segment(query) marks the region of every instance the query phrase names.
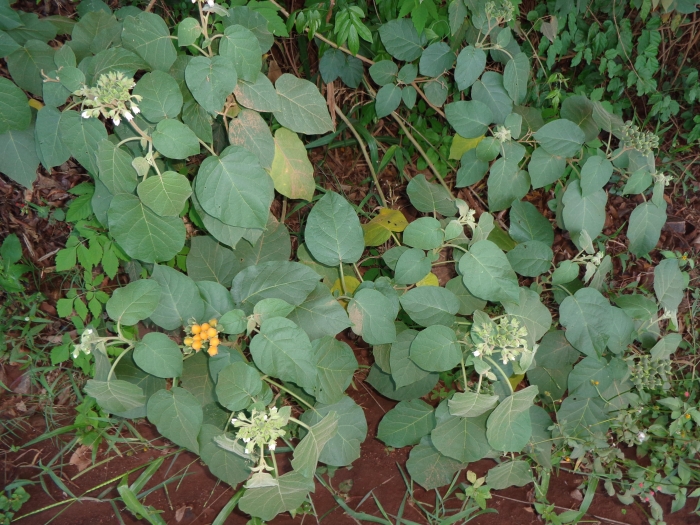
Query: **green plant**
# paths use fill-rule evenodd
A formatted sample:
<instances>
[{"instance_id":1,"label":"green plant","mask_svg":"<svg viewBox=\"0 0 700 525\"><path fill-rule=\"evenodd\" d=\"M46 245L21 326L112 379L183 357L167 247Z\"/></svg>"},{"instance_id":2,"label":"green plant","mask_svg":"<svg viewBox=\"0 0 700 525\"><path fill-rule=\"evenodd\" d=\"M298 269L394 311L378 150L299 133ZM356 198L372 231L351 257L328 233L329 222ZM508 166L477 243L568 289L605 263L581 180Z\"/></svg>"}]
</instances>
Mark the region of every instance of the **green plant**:
<instances>
[{"instance_id":1,"label":"green plant","mask_svg":"<svg viewBox=\"0 0 700 525\"><path fill-rule=\"evenodd\" d=\"M338 4L330 41L330 9L314 4L292 16L274 2L230 7L198 2L198 17L178 20L174 36L160 16L127 7L114 13L94 0L72 29L72 39L57 50L22 33L22 16L7 8L8 64L14 83L3 78L0 87L16 104L0 116L0 144L19 143L28 154L0 157L0 168L17 182L29 184L40 161L47 169L73 156L95 180L77 187L66 217L77 230L60 256L62 269L80 262L83 284L61 302L61 312L106 321L83 329L73 354L92 376L83 389L106 414L119 418L147 417L165 438L199 455L217 477L244 490L231 505L262 521L306 507L319 462L333 468L352 464L368 431L363 410L345 392L359 366L350 347L334 338L347 327L373 347L374 362L366 379L381 395L399 402L381 421L377 437L390 447L413 446L406 467L412 481L427 489L460 486L465 520L484 507L490 491L533 482L533 466L544 472L573 460L626 504L637 498L651 505L653 520L661 522L660 507L646 491L655 482L682 507L687 498L700 422L685 376L670 360L680 344L678 309L689 281L685 260L674 255L654 266L654 293L634 286L618 290L613 284L613 236L604 236L609 189L638 198L625 229L625 259L650 257L667 217L664 192L671 178L656 168L657 135L621 118L624 105L603 100L604 90L582 82L570 93L567 76L550 70L569 41L557 43L554 20L542 29L553 48L544 62L526 33L515 32L515 3L505 1L453 0L445 7L426 1L411 20L399 16L414 3L379 3L386 19L366 25L362 7ZM315 135L331 131L332 121L316 85L288 74L269 82L262 58L282 31L278 13L327 45L319 65L322 79L363 86L373 101L351 121L339 106L334 110L363 152L382 208L363 226L356 209L341 194L318 187L299 133ZM634 76L622 77L624 47L605 50L616 20L605 33L590 32L601 54L595 68L609 73L607 91L619 95L626 82L649 94L658 40L651 27ZM376 174L391 163L403 167L414 155L431 176L406 174L408 201L422 216L409 223L399 210L390 210ZM289 230L269 212L275 190L286 199L312 202L293 263ZM398 145L376 139L359 125L390 116L401 132ZM625 460L611 440L631 442L655 456L654 468L644 469ZM131 281L107 297L98 291L103 274L115 275L122 250ZM456 485L464 464L488 457L498 461L482 480L468 474L469 485ZM478 215L453 190L475 191L485 185L484 211ZM31 35L50 40L70 22L39 20ZM157 514L123 488L120 492L132 513L157 521ZM581 513L557 515L540 490L541 513L552 522L579 521ZM572 243L573 256L554 259L555 232ZM45 101L35 120L22 88ZM527 199L534 192L549 199L547 217ZM442 282L432 269L447 263L456 276ZM276 455L290 453L292 470L281 475ZM462 519L446 512L428 516L431 521ZM441 400L436 408L420 399L432 392ZM156 329L139 337L137 323ZM461 161L453 180L451 159ZM632 33L625 19L623 41ZM93 419L91 400L83 414Z\"/></svg>"},{"instance_id":2,"label":"green plant","mask_svg":"<svg viewBox=\"0 0 700 525\"><path fill-rule=\"evenodd\" d=\"M18 238L15 234L10 234L4 240L0 248L0 287L6 294L16 294L24 291L24 285L22 284L23 276L31 270L29 266L18 263L22 258L22 251L20 242Z\"/></svg>"},{"instance_id":3,"label":"green plant","mask_svg":"<svg viewBox=\"0 0 700 525\"><path fill-rule=\"evenodd\" d=\"M22 486L22 482L15 482L5 487L3 494L0 494L0 525L10 525L14 516L29 499L29 495Z\"/></svg>"}]
</instances>

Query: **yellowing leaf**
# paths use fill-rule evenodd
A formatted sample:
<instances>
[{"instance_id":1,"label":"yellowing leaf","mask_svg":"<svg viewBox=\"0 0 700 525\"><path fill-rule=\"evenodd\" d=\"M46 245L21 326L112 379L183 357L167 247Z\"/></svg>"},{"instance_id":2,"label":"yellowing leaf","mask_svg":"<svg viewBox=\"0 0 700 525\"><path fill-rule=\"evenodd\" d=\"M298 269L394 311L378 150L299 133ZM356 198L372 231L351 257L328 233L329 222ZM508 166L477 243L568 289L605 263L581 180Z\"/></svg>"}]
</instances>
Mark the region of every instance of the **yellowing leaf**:
<instances>
[{"instance_id":1,"label":"yellowing leaf","mask_svg":"<svg viewBox=\"0 0 700 525\"><path fill-rule=\"evenodd\" d=\"M525 376L522 374L517 374L519 375L514 375L509 378L509 381L514 390L515 389L516 389L518 385L522 380Z\"/></svg>"},{"instance_id":2,"label":"yellowing leaf","mask_svg":"<svg viewBox=\"0 0 700 525\"><path fill-rule=\"evenodd\" d=\"M349 294L353 294L360 284L361 284L359 280L352 276L344 276L345 290ZM334 283L331 289L332 294L337 291L341 294L344 294L341 284L340 277Z\"/></svg>"},{"instance_id":3,"label":"yellowing leaf","mask_svg":"<svg viewBox=\"0 0 700 525\"><path fill-rule=\"evenodd\" d=\"M367 223L362 225L364 232L365 246L379 246L388 240L391 236L391 232L401 232L407 227L408 223L405 217L400 211L387 208L381 208L378 214L372 220Z\"/></svg>"},{"instance_id":4,"label":"yellowing leaf","mask_svg":"<svg viewBox=\"0 0 700 525\"><path fill-rule=\"evenodd\" d=\"M416 287L427 286L434 286L439 287L439 281L437 276L433 273L429 273L422 279L416 283Z\"/></svg>"},{"instance_id":5,"label":"yellowing leaf","mask_svg":"<svg viewBox=\"0 0 700 525\"><path fill-rule=\"evenodd\" d=\"M313 197L315 186L313 174L314 170L309 160L305 146L296 133L284 128L280 128L275 133L274 139L275 145L275 152L270 173L276 190L283 195L293 199L301 199L310 201Z\"/></svg>"},{"instance_id":6,"label":"yellowing leaf","mask_svg":"<svg viewBox=\"0 0 700 525\"><path fill-rule=\"evenodd\" d=\"M35 99L30 98L28 102L29 105L38 111L39 110L44 107L43 103Z\"/></svg>"},{"instance_id":7,"label":"yellowing leaf","mask_svg":"<svg viewBox=\"0 0 700 525\"><path fill-rule=\"evenodd\" d=\"M468 139L463 137L458 134L455 134L450 148L449 159L457 160L461 159L462 155L466 152L477 147L481 140L485 138L483 135L479 137Z\"/></svg>"}]
</instances>

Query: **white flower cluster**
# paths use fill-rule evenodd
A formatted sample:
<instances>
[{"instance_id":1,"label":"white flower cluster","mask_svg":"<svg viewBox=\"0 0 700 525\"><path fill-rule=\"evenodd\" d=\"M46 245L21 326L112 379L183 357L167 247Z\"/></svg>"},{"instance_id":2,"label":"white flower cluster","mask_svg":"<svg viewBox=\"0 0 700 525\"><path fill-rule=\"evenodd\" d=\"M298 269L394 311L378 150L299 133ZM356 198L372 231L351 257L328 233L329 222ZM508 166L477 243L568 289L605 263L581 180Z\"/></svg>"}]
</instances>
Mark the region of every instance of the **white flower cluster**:
<instances>
[{"instance_id":1,"label":"white flower cluster","mask_svg":"<svg viewBox=\"0 0 700 525\"><path fill-rule=\"evenodd\" d=\"M79 356L81 352L89 356L92 350L92 346L95 340L99 339L97 331L90 327L87 327L81 335L81 342L75 345L71 356L75 359Z\"/></svg>"},{"instance_id":2,"label":"white flower cluster","mask_svg":"<svg viewBox=\"0 0 700 525\"><path fill-rule=\"evenodd\" d=\"M242 412L237 414L231 421L234 426L238 428L236 435L245 445L245 453L250 455L255 453L257 447L260 451L260 465L254 471L270 470L270 468L262 459L265 446L271 451L275 451L277 439L286 435L286 432L283 427L287 424L288 418L281 416L275 406L266 411L259 411L254 408L249 418Z\"/></svg>"},{"instance_id":3,"label":"white flower cluster","mask_svg":"<svg viewBox=\"0 0 700 525\"><path fill-rule=\"evenodd\" d=\"M458 207L459 215L458 221L463 225L469 226L473 231L476 226L475 215L475 210L470 209L467 203L460 199L456 199L455 202L456 206Z\"/></svg>"},{"instance_id":4,"label":"white flower cluster","mask_svg":"<svg viewBox=\"0 0 700 525\"><path fill-rule=\"evenodd\" d=\"M510 141L512 137L510 129L509 129L504 126L498 125L496 130L493 134L494 137L502 143Z\"/></svg>"},{"instance_id":5,"label":"white flower cluster","mask_svg":"<svg viewBox=\"0 0 700 525\"><path fill-rule=\"evenodd\" d=\"M510 361L515 361L521 354L527 350L527 343L526 338L528 333L526 327L521 325L520 321L514 317L507 316L500 319L498 324L492 323L484 323L471 329L476 337L471 338L475 341L476 350L472 354L477 357L484 356L489 356L500 350L503 364L507 364Z\"/></svg>"},{"instance_id":6,"label":"white flower cluster","mask_svg":"<svg viewBox=\"0 0 700 525\"><path fill-rule=\"evenodd\" d=\"M112 71L100 76L95 87L88 87L84 85L81 89L73 93L75 96L83 98L82 104L83 110L81 114L82 118L97 118L101 116L112 119L115 125L119 126L123 118L130 122L140 110L136 103L141 101L141 96L131 94L131 90L136 84L133 78L127 77L121 72Z\"/></svg>"}]
</instances>

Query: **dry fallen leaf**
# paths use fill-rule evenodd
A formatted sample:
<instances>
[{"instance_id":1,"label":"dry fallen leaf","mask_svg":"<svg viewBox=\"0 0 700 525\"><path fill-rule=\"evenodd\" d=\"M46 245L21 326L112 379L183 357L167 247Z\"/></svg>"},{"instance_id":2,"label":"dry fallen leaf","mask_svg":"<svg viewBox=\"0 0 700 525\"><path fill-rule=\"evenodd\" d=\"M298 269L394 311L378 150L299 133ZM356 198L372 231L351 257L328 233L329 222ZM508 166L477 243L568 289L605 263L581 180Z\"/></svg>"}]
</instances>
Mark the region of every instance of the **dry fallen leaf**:
<instances>
[{"instance_id":1,"label":"dry fallen leaf","mask_svg":"<svg viewBox=\"0 0 700 525\"><path fill-rule=\"evenodd\" d=\"M77 467L79 472L81 472L91 464L91 452L92 448L86 445L82 445L72 454L70 459L68 463Z\"/></svg>"}]
</instances>

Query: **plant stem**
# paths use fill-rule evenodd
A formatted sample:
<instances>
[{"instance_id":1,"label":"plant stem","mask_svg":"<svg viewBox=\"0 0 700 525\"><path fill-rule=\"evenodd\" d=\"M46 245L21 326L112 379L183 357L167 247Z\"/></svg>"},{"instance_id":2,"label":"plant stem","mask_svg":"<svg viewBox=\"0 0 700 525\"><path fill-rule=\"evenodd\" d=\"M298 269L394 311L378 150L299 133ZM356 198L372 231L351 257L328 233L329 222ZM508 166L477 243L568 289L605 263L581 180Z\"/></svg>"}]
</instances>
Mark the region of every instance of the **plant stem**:
<instances>
[{"instance_id":1,"label":"plant stem","mask_svg":"<svg viewBox=\"0 0 700 525\"><path fill-rule=\"evenodd\" d=\"M112 364L108 376L107 381L110 381L114 374L115 369L117 365L124 355L128 353L133 347L133 344L130 344L115 360Z\"/></svg>"},{"instance_id":2,"label":"plant stem","mask_svg":"<svg viewBox=\"0 0 700 525\"><path fill-rule=\"evenodd\" d=\"M202 146L204 146L212 155L217 156L217 155L214 150L203 141L202 140L198 138L198 140Z\"/></svg>"},{"instance_id":3,"label":"plant stem","mask_svg":"<svg viewBox=\"0 0 700 525\"><path fill-rule=\"evenodd\" d=\"M293 417L290 417L289 420L295 423L309 431L311 430L311 427L308 425L297 419Z\"/></svg>"},{"instance_id":4,"label":"plant stem","mask_svg":"<svg viewBox=\"0 0 700 525\"><path fill-rule=\"evenodd\" d=\"M378 177L370 158L367 152L364 141L361 138L359 134L349 120L339 108L336 104L335 109L336 113L347 126L355 137L361 149L363 155L368 166L376 188L382 203L383 207L388 207L386 199L379 183Z\"/></svg>"},{"instance_id":5,"label":"plant stem","mask_svg":"<svg viewBox=\"0 0 700 525\"><path fill-rule=\"evenodd\" d=\"M466 392L468 383L465 365L463 355L460 361L463 378L464 384L464 389Z\"/></svg>"},{"instance_id":6,"label":"plant stem","mask_svg":"<svg viewBox=\"0 0 700 525\"><path fill-rule=\"evenodd\" d=\"M364 282L363 278L356 263L353 263L353 266L356 274L360 282Z\"/></svg>"},{"instance_id":7,"label":"plant stem","mask_svg":"<svg viewBox=\"0 0 700 525\"><path fill-rule=\"evenodd\" d=\"M295 394L283 386L267 377L262 378L272 385L285 392L290 395L304 405L313 410L315 410L313 406L300 397Z\"/></svg>"},{"instance_id":8,"label":"plant stem","mask_svg":"<svg viewBox=\"0 0 700 525\"><path fill-rule=\"evenodd\" d=\"M342 262L340 262L339 267L340 277L341 287L343 291L343 294L347 296L347 292L346 287L344 275L343 266Z\"/></svg>"},{"instance_id":9,"label":"plant stem","mask_svg":"<svg viewBox=\"0 0 700 525\"><path fill-rule=\"evenodd\" d=\"M498 363L494 360L488 356L484 356L482 357L486 360L498 370L503 377L510 390L511 394L513 394L514 390L510 382L508 377Z\"/></svg>"}]
</instances>

